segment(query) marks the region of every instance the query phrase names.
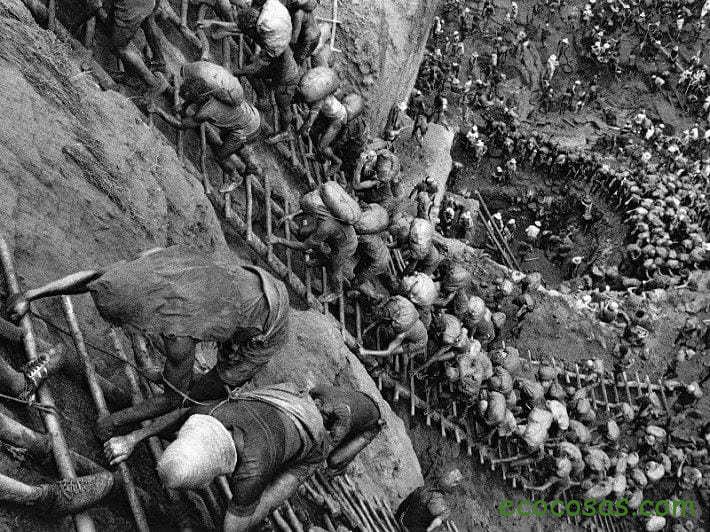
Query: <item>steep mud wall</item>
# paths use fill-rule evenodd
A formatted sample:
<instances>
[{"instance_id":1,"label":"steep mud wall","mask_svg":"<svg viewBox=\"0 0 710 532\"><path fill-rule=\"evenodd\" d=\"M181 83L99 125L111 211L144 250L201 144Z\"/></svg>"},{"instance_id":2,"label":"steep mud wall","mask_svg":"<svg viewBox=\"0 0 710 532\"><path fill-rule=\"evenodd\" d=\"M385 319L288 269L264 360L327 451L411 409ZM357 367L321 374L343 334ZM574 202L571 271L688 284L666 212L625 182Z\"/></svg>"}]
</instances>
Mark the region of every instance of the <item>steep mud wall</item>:
<instances>
[{"instance_id":1,"label":"steep mud wall","mask_svg":"<svg viewBox=\"0 0 710 532\"><path fill-rule=\"evenodd\" d=\"M361 91L368 99L369 123L377 135L384 124L390 107L394 104L407 99L414 84L433 19L443 5L443 0L339 0L338 5L338 18L341 22L337 29L336 47L343 50L343 54L334 54L336 62L343 57L346 63L338 66L342 77ZM320 13L329 13L332 0L322 0Z\"/></svg>"}]
</instances>

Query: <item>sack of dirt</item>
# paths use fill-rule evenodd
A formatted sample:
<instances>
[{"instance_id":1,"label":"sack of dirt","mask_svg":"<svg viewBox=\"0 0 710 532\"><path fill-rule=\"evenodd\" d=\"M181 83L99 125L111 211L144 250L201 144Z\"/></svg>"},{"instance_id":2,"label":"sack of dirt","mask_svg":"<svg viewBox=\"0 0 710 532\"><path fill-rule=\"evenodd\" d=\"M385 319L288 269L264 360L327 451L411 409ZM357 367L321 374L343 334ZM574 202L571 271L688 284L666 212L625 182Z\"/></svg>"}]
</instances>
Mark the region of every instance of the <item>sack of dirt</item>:
<instances>
[{"instance_id":1,"label":"sack of dirt","mask_svg":"<svg viewBox=\"0 0 710 532\"><path fill-rule=\"evenodd\" d=\"M390 219L386 209L379 204L373 203L365 206L362 210L362 215L359 221L354 226L356 233L364 235L381 233L387 229L390 223Z\"/></svg>"},{"instance_id":2,"label":"sack of dirt","mask_svg":"<svg viewBox=\"0 0 710 532\"><path fill-rule=\"evenodd\" d=\"M404 246L408 242L411 225L414 217L408 213L404 212L398 212L393 216L391 217L388 230L398 247Z\"/></svg>"},{"instance_id":3,"label":"sack of dirt","mask_svg":"<svg viewBox=\"0 0 710 532\"><path fill-rule=\"evenodd\" d=\"M299 82L299 90L305 102L312 103L319 101L332 94L340 87L340 81L336 72L332 69L328 67L323 66L313 68L307 71L301 78Z\"/></svg>"},{"instance_id":4,"label":"sack of dirt","mask_svg":"<svg viewBox=\"0 0 710 532\"><path fill-rule=\"evenodd\" d=\"M269 56L273 58L279 57L286 49L289 46L292 34L292 26L290 14L285 6L278 0L267 0L263 7L257 20L257 30L261 38L260 45Z\"/></svg>"},{"instance_id":5,"label":"sack of dirt","mask_svg":"<svg viewBox=\"0 0 710 532\"><path fill-rule=\"evenodd\" d=\"M449 268L444 277L441 284L442 290L449 294L466 287L470 285L472 280L472 275L461 263L453 263Z\"/></svg>"},{"instance_id":6,"label":"sack of dirt","mask_svg":"<svg viewBox=\"0 0 710 532\"><path fill-rule=\"evenodd\" d=\"M461 335L462 329L461 321L457 317L447 313L444 313L441 328L441 333L442 343L446 345L454 345L458 340Z\"/></svg>"},{"instance_id":7,"label":"sack of dirt","mask_svg":"<svg viewBox=\"0 0 710 532\"><path fill-rule=\"evenodd\" d=\"M381 317L389 322L396 335L407 331L413 327L419 319L419 314L413 303L403 296L393 296L385 303L381 311Z\"/></svg>"},{"instance_id":8,"label":"sack of dirt","mask_svg":"<svg viewBox=\"0 0 710 532\"><path fill-rule=\"evenodd\" d=\"M183 65L181 71L182 84L181 89L181 95L190 100L197 100L211 96L226 104L236 106L241 104L244 100L244 91L237 77L233 76L228 70L221 66L207 61L197 61Z\"/></svg>"},{"instance_id":9,"label":"sack of dirt","mask_svg":"<svg viewBox=\"0 0 710 532\"><path fill-rule=\"evenodd\" d=\"M409 247L412 253L413 258L420 260L425 258L430 251L433 244L433 238L435 231L434 226L427 220L419 218L415 218L412 222L409 233Z\"/></svg>"},{"instance_id":10,"label":"sack of dirt","mask_svg":"<svg viewBox=\"0 0 710 532\"><path fill-rule=\"evenodd\" d=\"M310 214L325 216L331 216L330 211L324 203L318 190L314 190L302 196L300 200L300 205L302 210Z\"/></svg>"},{"instance_id":11,"label":"sack of dirt","mask_svg":"<svg viewBox=\"0 0 710 532\"><path fill-rule=\"evenodd\" d=\"M365 100L361 95L356 93L346 95L342 102L347 111L348 122L349 121L359 116L363 112L365 105Z\"/></svg>"},{"instance_id":12,"label":"sack of dirt","mask_svg":"<svg viewBox=\"0 0 710 532\"><path fill-rule=\"evenodd\" d=\"M217 476L232 473L237 462L237 454L233 440L229 431L214 417L200 414L196 414L189 417L179 430L177 439L168 446L158 462L157 469L158 475L165 486L176 489L180 488L193 489L206 486Z\"/></svg>"},{"instance_id":13,"label":"sack of dirt","mask_svg":"<svg viewBox=\"0 0 710 532\"><path fill-rule=\"evenodd\" d=\"M340 184L334 181L327 181L319 188L321 198L326 206L329 210L332 216L348 224L355 224L361 219L363 214L356 200L347 193Z\"/></svg>"},{"instance_id":14,"label":"sack of dirt","mask_svg":"<svg viewBox=\"0 0 710 532\"><path fill-rule=\"evenodd\" d=\"M411 276L405 277L402 282L403 290L407 295L410 301L416 305L422 307L427 307L432 305L438 295L438 291L434 282L431 277L423 273L419 272Z\"/></svg>"}]
</instances>

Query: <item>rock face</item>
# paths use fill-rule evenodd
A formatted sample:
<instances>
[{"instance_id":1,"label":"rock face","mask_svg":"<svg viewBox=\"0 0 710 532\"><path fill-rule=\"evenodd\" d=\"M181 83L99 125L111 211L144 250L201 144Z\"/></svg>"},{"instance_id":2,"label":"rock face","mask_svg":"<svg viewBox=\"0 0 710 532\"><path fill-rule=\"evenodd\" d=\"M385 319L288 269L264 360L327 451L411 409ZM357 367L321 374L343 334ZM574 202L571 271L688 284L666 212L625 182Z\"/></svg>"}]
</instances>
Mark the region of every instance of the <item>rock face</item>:
<instances>
[{"instance_id":1,"label":"rock face","mask_svg":"<svg viewBox=\"0 0 710 532\"><path fill-rule=\"evenodd\" d=\"M338 18L341 22L337 28L336 47L343 50L343 54L334 54L336 64L344 55L345 65L340 67L342 77L360 90L368 99L368 118L375 134L379 133L393 104L407 99L414 84L433 19L443 4L443 0L339 0L338 5ZM321 12L324 16L329 7L331 2L321 2Z\"/></svg>"},{"instance_id":2,"label":"rock face","mask_svg":"<svg viewBox=\"0 0 710 532\"><path fill-rule=\"evenodd\" d=\"M210 251L230 252L213 208L203 194L197 172L190 161L183 163L161 133L151 129L131 102L117 92L103 92L72 58L68 46L37 26L20 0L0 0L0 89L3 95L0 116L0 231L11 246L22 285L29 288L74 271L102 266L156 246L183 244ZM294 380L300 383L322 381L348 384L372 394L382 406L389 425L354 465L355 472L373 491L396 503L422 481L419 465L401 423L388 408L365 371L344 346L332 321L310 312L295 312L289 349L258 378L259 383ZM101 450L90 429L97 416L80 375L53 377L51 384L59 407L72 422L63 423L69 446L98 462L105 463ZM40 516L4 503L0 507L0 529L66 530L72 521ZM111 349L104 322L99 319L88 297L75 297L75 304L87 341L103 349ZM0 471L31 483L54 480L56 473L52 467L31 467L0 453ZM114 501L104 508L92 511L100 530L126 530L132 522L124 506ZM162 493L144 449L130 461L140 485L156 493ZM34 304L33 309L60 326L66 327L57 301ZM122 368L90 346L99 371L107 377L122 375ZM36 320L38 334L65 345L72 357L71 340ZM18 411L14 414L36 429L43 430L39 418ZM18 366L22 358L0 346L0 354Z\"/></svg>"},{"instance_id":3,"label":"rock face","mask_svg":"<svg viewBox=\"0 0 710 532\"><path fill-rule=\"evenodd\" d=\"M101 92L91 78L69 59L65 44L57 40L52 33L41 30L19 0L3 0L0 4L0 88L3 98L0 114L3 126L0 130L0 225L5 235L17 250L17 268L32 282L78 267L107 262L133 254L147 247L177 243L187 243L210 249L227 248L211 204L202 194L198 176L191 167L182 164L163 136L149 129L134 105L114 91Z\"/></svg>"}]
</instances>

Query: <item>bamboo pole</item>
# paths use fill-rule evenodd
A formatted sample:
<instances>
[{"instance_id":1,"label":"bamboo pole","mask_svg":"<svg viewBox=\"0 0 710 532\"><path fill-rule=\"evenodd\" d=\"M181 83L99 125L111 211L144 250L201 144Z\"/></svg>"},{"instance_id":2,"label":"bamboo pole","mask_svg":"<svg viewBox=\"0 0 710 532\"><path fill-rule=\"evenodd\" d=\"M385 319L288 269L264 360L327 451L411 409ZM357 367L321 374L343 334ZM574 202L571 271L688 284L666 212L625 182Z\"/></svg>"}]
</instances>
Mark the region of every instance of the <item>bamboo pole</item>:
<instances>
[{"instance_id":1,"label":"bamboo pole","mask_svg":"<svg viewBox=\"0 0 710 532\"><path fill-rule=\"evenodd\" d=\"M46 429L52 443L52 449L58 471L63 479L70 480L77 478L71 456L65 440L59 419L56 413L44 411L42 415ZM8 292L13 295L21 293L20 287L15 272L9 247L4 238L0 237L0 260L2 264ZM37 356L36 344L33 327L30 316L26 315L22 319L20 324L23 331L23 340L26 356L29 361L34 360ZM89 515L83 512L74 515L73 519L77 532L95 532L95 527L93 521ZM38 390L37 394L40 401L45 404L54 407L54 401L50 389L45 385Z\"/></svg>"},{"instance_id":2,"label":"bamboo pole","mask_svg":"<svg viewBox=\"0 0 710 532\"><path fill-rule=\"evenodd\" d=\"M94 42L95 31L96 23L96 17L92 16L86 21L84 36L83 45L91 52L93 48Z\"/></svg>"},{"instance_id":3,"label":"bamboo pole","mask_svg":"<svg viewBox=\"0 0 710 532\"><path fill-rule=\"evenodd\" d=\"M273 257L273 245L271 241L273 230L272 224L271 195L271 183L268 175L264 173L264 181L265 199L264 203L265 209L266 238L267 254L267 260L272 259Z\"/></svg>"},{"instance_id":4,"label":"bamboo pole","mask_svg":"<svg viewBox=\"0 0 710 532\"><path fill-rule=\"evenodd\" d=\"M505 249L509 255L510 259L514 265L516 270L520 271L520 266L518 262L501 233L499 232L497 227L491 221L491 224L502 244ZM476 190L475 193L480 203L482 211L489 220L492 220L492 217L483 198L478 190Z\"/></svg>"},{"instance_id":5,"label":"bamboo pole","mask_svg":"<svg viewBox=\"0 0 710 532\"><path fill-rule=\"evenodd\" d=\"M61 298L66 319L69 326L76 349L84 365L88 387L94 401L99 417L105 417L110 415L102 390L98 383L97 375L94 365L88 352L74 310L71 298L65 295ZM122 478L126 495L134 517L137 529L142 532L149 532L147 520L130 471L127 464L124 462L118 465L118 470Z\"/></svg>"}]
</instances>

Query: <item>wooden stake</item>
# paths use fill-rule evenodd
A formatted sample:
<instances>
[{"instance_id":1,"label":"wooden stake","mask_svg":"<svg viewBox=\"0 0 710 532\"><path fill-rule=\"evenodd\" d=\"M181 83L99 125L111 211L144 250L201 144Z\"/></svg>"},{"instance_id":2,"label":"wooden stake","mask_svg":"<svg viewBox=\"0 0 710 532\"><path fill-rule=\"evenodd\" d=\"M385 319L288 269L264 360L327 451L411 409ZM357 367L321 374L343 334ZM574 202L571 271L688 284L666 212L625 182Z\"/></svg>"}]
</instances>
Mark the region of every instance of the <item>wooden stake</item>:
<instances>
[{"instance_id":1,"label":"wooden stake","mask_svg":"<svg viewBox=\"0 0 710 532\"><path fill-rule=\"evenodd\" d=\"M61 425L57 414L43 411L42 415L45 427L52 443L52 449L59 474L63 479L70 480L77 478L69 450L66 443ZM0 237L0 257L9 294L14 295L22 292L16 276L9 247L4 238ZM30 316L26 315L21 319L20 326L23 330L23 343L28 361L34 361L37 357L36 344L32 322ZM78 532L95 532L95 527L93 521L87 513L80 513L73 516L74 524ZM49 388L46 384L38 390L37 395L40 401L45 404L53 407L55 403Z\"/></svg>"},{"instance_id":2,"label":"wooden stake","mask_svg":"<svg viewBox=\"0 0 710 532\"><path fill-rule=\"evenodd\" d=\"M88 386L100 418L110 415L102 390L98 383L95 367L85 345L83 335L79 327L70 296L62 296L62 302L65 315L76 350L80 357L84 366ZM142 532L149 532L147 520L139 498L133 478L127 464L124 462L119 464L117 468L122 478L128 501L132 511L137 529Z\"/></svg>"}]
</instances>

